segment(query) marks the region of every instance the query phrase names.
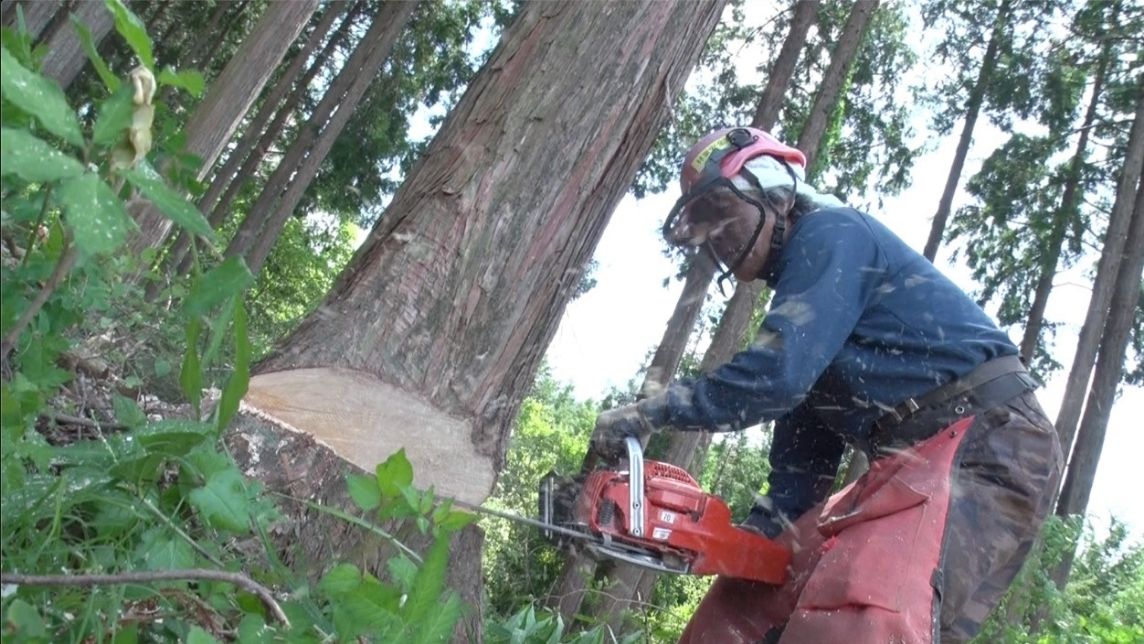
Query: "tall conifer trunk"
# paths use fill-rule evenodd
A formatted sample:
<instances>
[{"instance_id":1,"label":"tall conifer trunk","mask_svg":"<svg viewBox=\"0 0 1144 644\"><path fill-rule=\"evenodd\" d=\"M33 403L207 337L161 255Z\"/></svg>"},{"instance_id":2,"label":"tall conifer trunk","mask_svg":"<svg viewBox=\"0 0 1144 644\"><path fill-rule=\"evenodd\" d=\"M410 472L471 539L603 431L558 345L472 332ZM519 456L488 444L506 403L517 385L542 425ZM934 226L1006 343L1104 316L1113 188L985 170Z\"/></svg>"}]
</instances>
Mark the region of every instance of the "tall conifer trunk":
<instances>
[{"instance_id":1,"label":"tall conifer trunk","mask_svg":"<svg viewBox=\"0 0 1144 644\"><path fill-rule=\"evenodd\" d=\"M985 93L996 69L999 45L1004 33L1009 27L1009 23L1012 13L1011 0L1003 1L994 20L989 42L982 60L982 64L966 105L965 119L955 154L940 201L932 222L931 229L922 254L932 262L935 258L937 250L942 240L952 207L952 201L957 189L972 140L976 122L984 102Z\"/></svg>"},{"instance_id":2,"label":"tall conifer trunk","mask_svg":"<svg viewBox=\"0 0 1144 644\"><path fill-rule=\"evenodd\" d=\"M1062 403L1055 423L1067 459L1076 431L1101 337L1111 310L1111 302L1125 251L1132 250L1125 242L1133 212L1133 188L1140 180L1144 165L1144 78L1142 78L1134 120L1127 144L1125 161L1110 218L1103 251L1099 261L1086 317L1079 336L1072 366L1069 373Z\"/></svg>"},{"instance_id":3,"label":"tall conifer trunk","mask_svg":"<svg viewBox=\"0 0 1144 644\"><path fill-rule=\"evenodd\" d=\"M1103 94L1107 71L1110 63L1112 45L1110 40L1106 40L1098 61L1090 101L1081 127L1075 151L1070 166L1060 205L1055 214L1047 243L1041 254L1038 278L1020 346L1020 356L1029 365L1034 356L1043 326L1046 307L1051 293L1062 246L1068 229L1077 216L1078 205L1083 191L1081 187L1082 169L1088 154L1088 146L1091 132ZM1070 444L1063 443L1066 450ZM1115 10L1111 20L1115 21Z\"/></svg>"}]
</instances>

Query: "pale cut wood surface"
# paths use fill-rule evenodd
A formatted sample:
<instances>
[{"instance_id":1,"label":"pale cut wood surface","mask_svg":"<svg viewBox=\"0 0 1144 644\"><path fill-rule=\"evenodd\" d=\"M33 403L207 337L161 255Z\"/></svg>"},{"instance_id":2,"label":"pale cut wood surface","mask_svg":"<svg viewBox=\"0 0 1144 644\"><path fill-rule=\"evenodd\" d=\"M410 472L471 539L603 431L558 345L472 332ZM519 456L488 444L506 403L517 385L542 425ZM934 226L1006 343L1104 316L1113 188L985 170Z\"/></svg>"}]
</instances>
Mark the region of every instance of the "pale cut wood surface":
<instances>
[{"instance_id":1,"label":"pale cut wood surface","mask_svg":"<svg viewBox=\"0 0 1144 644\"><path fill-rule=\"evenodd\" d=\"M494 479L491 460L477 452L471 441L469 422L442 413L420 398L360 371L340 368L309 368L259 374L252 378L244 403L289 429L306 433L347 461L369 472L399 449L404 448L414 469L415 485L422 488L434 487L438 494L473 503L482 503L491 491Z\"/></svg>"}]
</instances>

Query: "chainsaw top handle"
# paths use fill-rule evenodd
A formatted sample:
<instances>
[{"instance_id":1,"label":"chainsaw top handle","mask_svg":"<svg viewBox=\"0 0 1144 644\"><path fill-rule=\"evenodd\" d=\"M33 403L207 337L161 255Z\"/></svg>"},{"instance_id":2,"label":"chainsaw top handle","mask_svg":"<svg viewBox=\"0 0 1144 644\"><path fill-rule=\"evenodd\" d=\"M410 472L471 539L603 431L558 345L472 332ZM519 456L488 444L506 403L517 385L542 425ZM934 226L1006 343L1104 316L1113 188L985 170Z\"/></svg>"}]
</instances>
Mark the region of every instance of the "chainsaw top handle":
<instances>
[{"instance_id":1,"label":"chainsaw top handle","mask_svg":"<svg viewBox=\"0 0 1144 644\"><path fill-rule=\"evenodd\" d=\"M641 443L639 438L634 436L627 436L625 442L628 454L629 468L629 515L631 519L630 533L636 537L645 537L645 515L644 511L645 491L644 463Z\"/></svg>"}]
</instances>

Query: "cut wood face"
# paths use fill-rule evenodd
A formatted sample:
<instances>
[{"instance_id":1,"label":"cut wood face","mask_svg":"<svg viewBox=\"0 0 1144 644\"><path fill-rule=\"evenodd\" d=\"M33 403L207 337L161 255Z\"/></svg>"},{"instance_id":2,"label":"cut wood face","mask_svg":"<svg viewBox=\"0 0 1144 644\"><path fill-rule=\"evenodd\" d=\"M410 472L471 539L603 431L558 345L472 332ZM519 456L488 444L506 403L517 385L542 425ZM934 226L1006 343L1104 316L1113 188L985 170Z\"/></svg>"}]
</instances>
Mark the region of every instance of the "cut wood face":
<instances>
[{"instance_id":1,"label":"cut wood face","mask_svg":"<svg viewBox=\"0 0 1144 644\"><path fill-rule=\"evenodd\" d=\"M383 382L370 374L351 369L309 368L259 374L252 378L244 402L252 411L266 416L291 430L309 434L345 460L371 473L394 452L403 448L414 469L414 485L426 489L432 485L438 494L476 504L483 502L491 492L495 480L491 460L476 451L471 441L471 423L444 413L420 398Z\"/></svg>"}]
</instances>

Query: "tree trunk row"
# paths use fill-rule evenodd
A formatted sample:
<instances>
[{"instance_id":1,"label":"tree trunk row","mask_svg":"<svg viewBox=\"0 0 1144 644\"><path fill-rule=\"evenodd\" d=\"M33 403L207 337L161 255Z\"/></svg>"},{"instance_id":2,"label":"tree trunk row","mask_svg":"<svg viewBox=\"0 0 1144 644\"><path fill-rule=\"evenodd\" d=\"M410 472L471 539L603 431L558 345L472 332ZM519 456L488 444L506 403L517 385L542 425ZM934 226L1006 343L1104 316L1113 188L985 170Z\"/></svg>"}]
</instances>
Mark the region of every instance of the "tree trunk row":
<instances>
[{"instance_id":1,"label":"tree trunk row","mask_svg":"<svg viewBox=\"0 0 1144 644\"><path fill-rule=\"evenodd\" d=\"M385 2L381 7L370 28L333 81L272 174L226 250L226 256L243 256L252 272L257 274L290 215L319 169L331 147L390 54L397 40L417 6L417 2Z\"/></svg>"},{"instance_id":2,"label":"tree trunk row","mask_svg":"<svg viewBox=\"0 0 1144 644\"><path fill-rule=\"evenodd\" d=\"M221 152L293 42L318 6L318 0L294 0L289 2L270 2L260 19L215 81L188 121L186 128L186 151L203 160L196 178L201 181L210 171ZM133 253L160 246L166 239L172 223L151 206L143 211L135 218L140 230L132 244Z\"/></svg>"},{"instance_id":3,"label":"tree trunk row","mask_svg":"<svg viewBox=\"0 0 1144 644\"><path fill-rule=\"evenodd\" d=\"M931 229L923 250L923 255L933 263L951 212L953 198L957 189L972 140L976 122L982 108L987 87L991 84L993 75L997 67L1000 42L1009 26L1012 13L1011 0L1004 0L999 8L993 24L989 40L977 78L967 100L965 119L953 160L940 201L932 222Z\"/></svg>"}]
</instances>

